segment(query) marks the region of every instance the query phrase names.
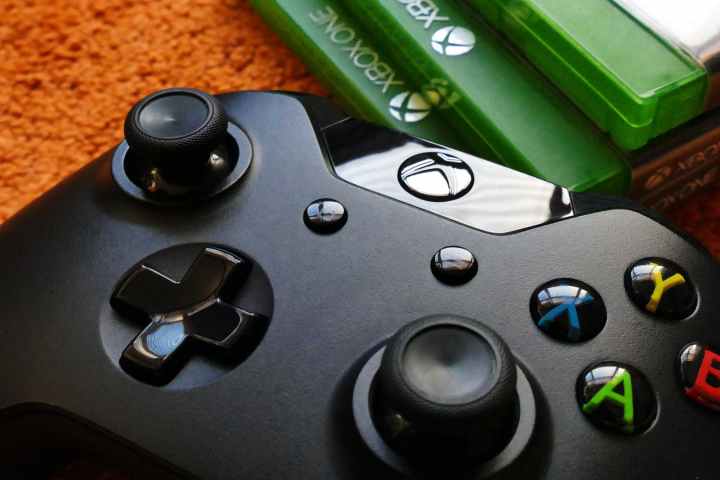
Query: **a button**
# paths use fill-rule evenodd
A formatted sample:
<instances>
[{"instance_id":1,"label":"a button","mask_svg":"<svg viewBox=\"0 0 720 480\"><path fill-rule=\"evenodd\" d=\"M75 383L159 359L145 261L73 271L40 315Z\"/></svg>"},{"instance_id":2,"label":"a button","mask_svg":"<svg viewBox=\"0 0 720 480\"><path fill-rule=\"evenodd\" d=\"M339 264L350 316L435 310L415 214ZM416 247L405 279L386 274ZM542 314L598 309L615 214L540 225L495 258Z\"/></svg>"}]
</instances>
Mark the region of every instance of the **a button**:
<instances>
[{"instance_id":1,"label":"a button","mask_svg":"<svg viewBox=\"0 0 720 480\"><path fill-rule=\"evenodd\" d=\"M431 260L431 271L436 278L443 283L450 285L460 285L468 282L475 276L478 270L477 262L473 254L469 251L461 247L452 246L443 248L435 253Z\"/></svg>"},{"instance_id":2,"label":"a button","mask_svg":"<svg viewBox=\"0 0 720 480\"><path fill-rule=\"evenodd\" d=\"M686 346L681 352L679 358L679 365L681 381L684 391L689 398L702 405L713 410L720 411L720 354L706 345L698 342L694 342Z\"/></svg>"},{"instance_id":3,"label":"a button","mask_svg":"<svg viewBox=\"0 0 720 480\"><path fill-rule=\"evenodd\" d=\"M347 212L344 206L337 201L330 199L321 199L311 203L306 208L303 215L304 222L308 228L316 233L323 234L329 234L334 233L341 229L345 224L347 220Z\"/></svg>"},{"instance_id":4,"label":"a button","mask_svg":"<svg viewBox=\"0 0 720 480\"><path fill-rule=\"evenodd\" d=\"M440 202L453 200L461 197L471 190L474 180L473 172L468 165L458 158L449 154L440 152L427 152L425 153L417 154L407 159L400 167L398 173L398 179L402 187L411 194L421 199Z\"/></svg>"},{"instance_id":5,"label":"a button","mask_svg":"<svg viewBox=\"0 0 720 480\"><path fill-rule=\"evenodd\" d=\"M122 353L120 364L125 371L142 380L155 384L165 384L174 378L193 346L203 345L203 350L220 354L231 354L237 349L241 339L267 323L263 316L250 313L227 302L244 285L251 267L250 261L227 251L213 247L206 247L193 263L179 282L143 263L133 268L123 279L117 287L111 298L112 307L127 318L146 325Z\"/></svg>"},{"instance_id":6,"label":"a button","mask_svg":"<svg viewBox=\"0 0 720 480\"><path fill-rule=\"evenodd\" d=\"M650 314L669 319L678 320L686 318L694 312L697 304L697 293L687 273L677 265L669 260L658 258L648 258L636 262L628 269L625 275L625 287L630 298L639 308Z\"/></svg>"},{"instance_id":7,"label":"a button","mask_svg":"<svg viewBox=\"0 0 720 480\"><path fill-rule=\"evenodd\" d=\"M657 400L651 385L643 374L637 369L625 364L614 362L603 362L586 369L579 377L576 388L577 400L582 411L592 422L598 426L627 434L636 434L644 432L651 426L657 415Z\"/></svg>"},{"instance_id":8,"label":"a button","mask_svg":"<svg viewBox=\"0 0 720 480\"><path fill-rule=\"evenodd\" d=\"M533 293L530 304L532 318L540 330L559 341L575 343L590 340L600 333L606 324L606 308L600 295L590 286L580 281L569 279L559 279L544 284Z\"/></svg>"}]
</instances>

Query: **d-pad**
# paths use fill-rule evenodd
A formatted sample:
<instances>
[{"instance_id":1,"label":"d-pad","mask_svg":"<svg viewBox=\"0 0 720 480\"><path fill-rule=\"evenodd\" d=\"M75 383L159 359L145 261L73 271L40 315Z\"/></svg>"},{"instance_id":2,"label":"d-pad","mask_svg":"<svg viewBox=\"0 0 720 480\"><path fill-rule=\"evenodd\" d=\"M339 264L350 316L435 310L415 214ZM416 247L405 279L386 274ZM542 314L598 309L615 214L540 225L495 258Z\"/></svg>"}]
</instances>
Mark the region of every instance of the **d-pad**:
<instances>
[{"instance_id":1,"label":"d-pad","mask_svg":"<svg viewBox=\"0 0 720 480\"><path fill-rule=\"evenodd\" d=\"M206 247L195 260L179 283L144 264L134 267L116 288L111 299L111 306L129 319L149 323L124 350L119 363L125 371L143 380L157 384L166 384L175 377L194 344L216 353L230 353L236 349L240 339L266 321L264 316L248 312L229 303L228 299L232 297L247 280L251 267L250 261L218 248Z\"/></svg>"}]
</instances>

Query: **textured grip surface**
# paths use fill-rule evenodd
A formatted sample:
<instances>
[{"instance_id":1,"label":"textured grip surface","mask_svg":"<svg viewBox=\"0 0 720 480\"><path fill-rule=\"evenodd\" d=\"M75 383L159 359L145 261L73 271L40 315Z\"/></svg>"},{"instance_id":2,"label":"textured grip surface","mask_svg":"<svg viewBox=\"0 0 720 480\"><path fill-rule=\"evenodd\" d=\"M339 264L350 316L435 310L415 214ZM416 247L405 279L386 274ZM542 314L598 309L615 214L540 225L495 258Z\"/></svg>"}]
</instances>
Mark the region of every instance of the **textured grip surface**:
<instances>
[{"instance_id":1,"label":"textured grip surface","mask_svg":"<svg viewBox=\"0 0 720 480\"><path fill-rule=\"evenodd\" d=\"M213 149L222 142L228 125L228 121L223 107L215 97L195 89L166 89L147 96L135 105L126 117L124 128L126 139L132 150L139 155L153 160L163 162L176 158L197 158L205 162ZM197 117L192 125L187 125L187 119L192 116ZM151 117L152 123L142 117ZM206 112L201 109L203 105L207 108ZM167 100L174 97L172 104ZM154 110L148 114L149 108Z\"/></svg>"}]
</instances>

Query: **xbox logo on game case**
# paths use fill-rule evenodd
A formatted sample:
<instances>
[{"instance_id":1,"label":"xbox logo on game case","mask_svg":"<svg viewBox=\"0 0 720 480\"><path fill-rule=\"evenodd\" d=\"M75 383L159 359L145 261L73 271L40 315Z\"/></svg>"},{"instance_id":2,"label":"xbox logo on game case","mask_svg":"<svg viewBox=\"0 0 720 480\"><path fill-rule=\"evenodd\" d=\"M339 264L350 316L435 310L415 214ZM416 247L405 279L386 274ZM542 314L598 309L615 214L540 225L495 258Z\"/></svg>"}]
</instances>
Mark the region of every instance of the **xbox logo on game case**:
<instances>
[{"instance_id":1,"label":"xbox logo on game case","mask_svg":"<svg viewBox=\"0 0 720 480\"><path fill-rule=\"evenodd\" d=\"M420 93L415 92L405 91L395 96L390 100L389 111L394 118L406 123L413 123L421 121L431 113L432 107Z\"/></svg>"},{"instance_id":2,"label":"xbox logo on game case","mask_svg":"<svg viewBox=\"0 0 720 480\"><path fill-rule=\"evenodd\" d=\"M421 91L425 99L435 108L442 110L450 108L461 99L461 95L457 92L452 90L451 86L447 80L435 78L421 88Z\"/></svg>"},{"instance_id":3,"label":"xbox logo on game case","mask_svg":"<svg viewBox=\"0 0 720 480\"><path fill-rule=\"evenodd\" d=\"M433 35L431 41L432 46L435 51L443 55L450 56L456 56L463 55L471 51L475 44L475 36L473 32L463 27L455 26L447 26L436 31Z\"/></svg>"}]
</instances>

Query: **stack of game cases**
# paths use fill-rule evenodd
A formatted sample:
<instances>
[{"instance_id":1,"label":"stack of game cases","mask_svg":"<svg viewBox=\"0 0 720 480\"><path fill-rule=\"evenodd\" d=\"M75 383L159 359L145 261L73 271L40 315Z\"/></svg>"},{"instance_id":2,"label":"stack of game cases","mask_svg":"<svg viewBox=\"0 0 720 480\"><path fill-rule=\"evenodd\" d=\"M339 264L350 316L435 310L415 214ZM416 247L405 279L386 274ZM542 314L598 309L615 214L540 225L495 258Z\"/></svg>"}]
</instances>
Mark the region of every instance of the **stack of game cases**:
<instances>
[{"instance_id":1,"label":"stack of game cases","mask_svg":"<svg viewBox=\"0 0 720 480\"><path fill-rule=\"evenodd\" d=\"M707 0L582 0L253 0L256 9L298 54L341 104L353 115L477 155L575 190L627 194L660 211L715 182L720 170L720 110L713 110L720 98L720 20L720 6L709 6Z\"/></svg>"}]
</instances>

